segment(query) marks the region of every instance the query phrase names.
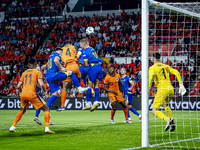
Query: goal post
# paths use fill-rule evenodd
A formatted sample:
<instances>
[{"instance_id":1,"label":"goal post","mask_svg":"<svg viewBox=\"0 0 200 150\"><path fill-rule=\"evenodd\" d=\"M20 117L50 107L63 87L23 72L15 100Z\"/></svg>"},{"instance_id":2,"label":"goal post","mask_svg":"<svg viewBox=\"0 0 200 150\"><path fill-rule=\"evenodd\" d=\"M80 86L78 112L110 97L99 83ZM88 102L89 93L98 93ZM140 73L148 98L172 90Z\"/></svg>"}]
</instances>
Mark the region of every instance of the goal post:
<instances>
[{"instance_id":1,"label":"goal post","mask_svg":"<svg viewBox=\"0 0 200 150\"><path fill-rule=\"evenodd\" d=\"M142 0L142 102L142 124L142 147L148 147L149 145L149 111L148 104L149 98L148 78L148 72L149 48L149 35L149 26L148 19L149 13L148 4L148 0Z\"/></svg>"}]
</instances>

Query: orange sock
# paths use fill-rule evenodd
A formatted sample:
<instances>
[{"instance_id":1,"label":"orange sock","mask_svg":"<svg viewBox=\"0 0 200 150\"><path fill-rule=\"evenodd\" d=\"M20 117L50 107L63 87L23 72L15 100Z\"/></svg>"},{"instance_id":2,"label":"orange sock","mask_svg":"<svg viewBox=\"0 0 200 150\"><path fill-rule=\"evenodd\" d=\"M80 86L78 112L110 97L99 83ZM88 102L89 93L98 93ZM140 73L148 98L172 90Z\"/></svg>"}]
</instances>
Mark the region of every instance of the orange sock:
<instances>
[{"instance_id":1,"label":"orange sock","mask_svg":"<svg viewBox=\"0 0 200 150\"><path fill-rule=\"evenodd\" d=\"M115 112L117 112L112 109L111 112L111 120L115 119L114 118Z\"/></svg>"},{"instance_id":2,"label":"orange sock","mask_svg":"<svg viewBox=\"0 0 200 150\"><path fill-rule=\"evenodd\" d=\"M64 107L66 98L66 91L62 91L61 96L61 107Z\"/></svg>"},{"instance_id":3,"label":"orange sock","mask_svg":"<svg viewBox=\"0 0 200 150\"><path fill-rule=\"evenodd\" d=\"M80 84L81 87L85 87L85 83L84 85L83 81L81 81Z\"/></svg>"},{"instance_id":4,"label":"orange sock","mask_svg":"<svg viewBox=\"0 0 200 150\"><path fill-rule=\"evenodd\" d=\"M128 118L128 112L127 108L123 108L123 110L125 115L126 121Z\"/></svg>"},{"instance_id":5,"label":"orange sock","mask_svg":"<svg viewBox=\"0 0 200 150\"><path fill-rule=\"evenodd\" d=\"M50 112L49 111L45 111L44 113L45 127L49 127L50 117Z\"/></svg>"},{"instance_id":6,"label":"orange sock","mask_svg":"<svg viewBox=\"0 0 200 150\"><path fill-rule=\"evenodd\" d=\"M19 111L15 118L14 122L13 122L12 126L16 127L16 125L19 121L23 115L23 112L21 111Z\"/></svg>"}]
</instances>

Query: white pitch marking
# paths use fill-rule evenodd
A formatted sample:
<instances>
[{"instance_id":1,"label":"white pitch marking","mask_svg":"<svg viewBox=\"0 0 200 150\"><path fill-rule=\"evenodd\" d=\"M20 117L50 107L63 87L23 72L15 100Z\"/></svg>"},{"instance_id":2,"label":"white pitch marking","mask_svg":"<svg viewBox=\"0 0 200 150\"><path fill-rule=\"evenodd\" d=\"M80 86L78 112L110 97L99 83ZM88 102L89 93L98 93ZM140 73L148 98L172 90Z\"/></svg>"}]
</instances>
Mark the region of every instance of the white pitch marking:
<instances>
[{"instance_id":1,"label":"white pitch marking","mask_svg":"<svg viewBox=\"0 0 200 150\"><path fill-rule=\"evenodd\" d=\"M157 144L151 145L150 146L151 148L157 146L170 144L175 143L189 141L196 140L200 139L200 137L196 138L194 138L182 140L175 141L164 143ZM122 150L127 150L138 149L145 148L143 147L131 147L133 148L119 149Z\"/></svg>"}]
</instances>

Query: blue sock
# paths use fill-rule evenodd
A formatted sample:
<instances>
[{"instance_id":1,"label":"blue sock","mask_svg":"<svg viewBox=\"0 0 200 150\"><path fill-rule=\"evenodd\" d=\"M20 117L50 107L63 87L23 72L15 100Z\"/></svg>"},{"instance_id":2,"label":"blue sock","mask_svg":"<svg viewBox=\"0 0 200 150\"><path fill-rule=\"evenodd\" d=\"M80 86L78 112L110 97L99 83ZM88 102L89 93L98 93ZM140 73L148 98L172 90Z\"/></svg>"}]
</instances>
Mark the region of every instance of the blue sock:
<instances>
[{"instance_id":1,"label":"blue sock","mask_svg":"<svg viewBox=\"0 0 200 150\"><path fill-rule=\"evenodd\" d=\"M76 76L72 70L72 73L71 78L73 82L76 87L79 87L80 85L78 78Z\"/></svg>"},{"instance_id":2,"label":"blue sock","mask_svg":"<svg viewBox=\"0 0 200 150\"><path fill-rule=\"evenodd\" d=\"M87 102L90 102L91 100L91 95L92 91L91 93L92 89L90 87L86 92L86 98Z\"/></svg>"},{"instance_id":3,"label":"blue sock","mask_svg":"<svg viewBox=\"0 0 200 150\"><path fill-rule=\"evenodd\" d=\"M53 104L57 97L58 96L52 95L49 99L47 103L48 108L49 107Z\"/></svg>"},{"instance_id":4,"label":"blue sock","mask_svg":"<svg viewBox=\"0 0 200 150\"><path fill-rule=\"evenodd\" d=\"M139 116L140 115L137 111L137 110L132 107L130 109L135 115Z\"/></svg>"},{"instance_id":5,"label":"blue sock","mask_svg":"<svg viewBox=\"0 0 200 150\"><path fill-rule=\"evenodd\" d=\"M95 88L95 101L98 101L99 99L99 88Z\"/></svg>"},{"instance_id":6,"label":"blue sock","mask_svg":"<svg viewBox=\"0 0 200 150\"><path fill-rule=\"evenodd\" d=\"M40 113L41 109L37 109L35 115L35 117L38 117Z\"/></svg>"},{"instance_id":7,"label":"blue sock","mask_svg":"<svg viewBox=\"0 0 200 150\"><path fill-rule=\"evenodd\" d=\"M128 118L130 118L130 115L128 107L127 106Z\"/></svg>"}]
</instances>

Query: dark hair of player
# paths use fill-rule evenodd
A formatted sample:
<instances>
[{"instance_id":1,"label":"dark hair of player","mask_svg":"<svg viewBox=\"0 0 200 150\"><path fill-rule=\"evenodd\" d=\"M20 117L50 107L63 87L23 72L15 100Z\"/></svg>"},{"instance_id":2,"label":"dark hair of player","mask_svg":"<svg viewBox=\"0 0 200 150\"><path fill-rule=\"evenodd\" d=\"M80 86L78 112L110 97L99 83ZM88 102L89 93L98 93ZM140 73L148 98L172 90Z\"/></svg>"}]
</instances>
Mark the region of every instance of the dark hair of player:
<instances>
[{"instance_id":1,"label":"dark hair of player","mask_svg":"<svg viewBox=\"0 0 200 150\"><path fill-rule=\"evenodd\" d=\"M60 47L58 47L54 50L56 51L60 51L58 50L62 51L64 50Z\"/></svg>"},{"instance_id":2,"label":"dark hair of player","mask_svg":"<svg viewBox=\"0 0 200 150\"><path fill-rule=\"evenodd\" d=\"M156 52L154 54L153 52L153 57L158 60L159 60L161 56L160 53Z\"/></svg>"},{"instance_id":3,"label":"dark hair of player","mask_svg":"<svg viewBox=\"0 0 200 150\"><path fill-rule=\"evenodd\" d=\"M72 44L72 42L68 40L67 39L64 43L65 45L70 44Z\"/></svg>"},{"instance_id":4,"label":"dark hair of player","mask_svg":"<svg viewBox=\"0 0 200 150\"><path fill-rule=\"evenodd\" d=\"M115 70L115 66L113 65L111 65L110 68L113 67Z\"/></svg>"},{"instance_id":5,"label":"dark hair of player","mask_svg":"<svg viewBox=\"0 0 200 150\"><path fill-rule=\"evenodd\" d=\"M29 61L29 65L30 64L34 65L36 62L37 61L33 58L32 57Z\"/></svg>"}]
</instances>

